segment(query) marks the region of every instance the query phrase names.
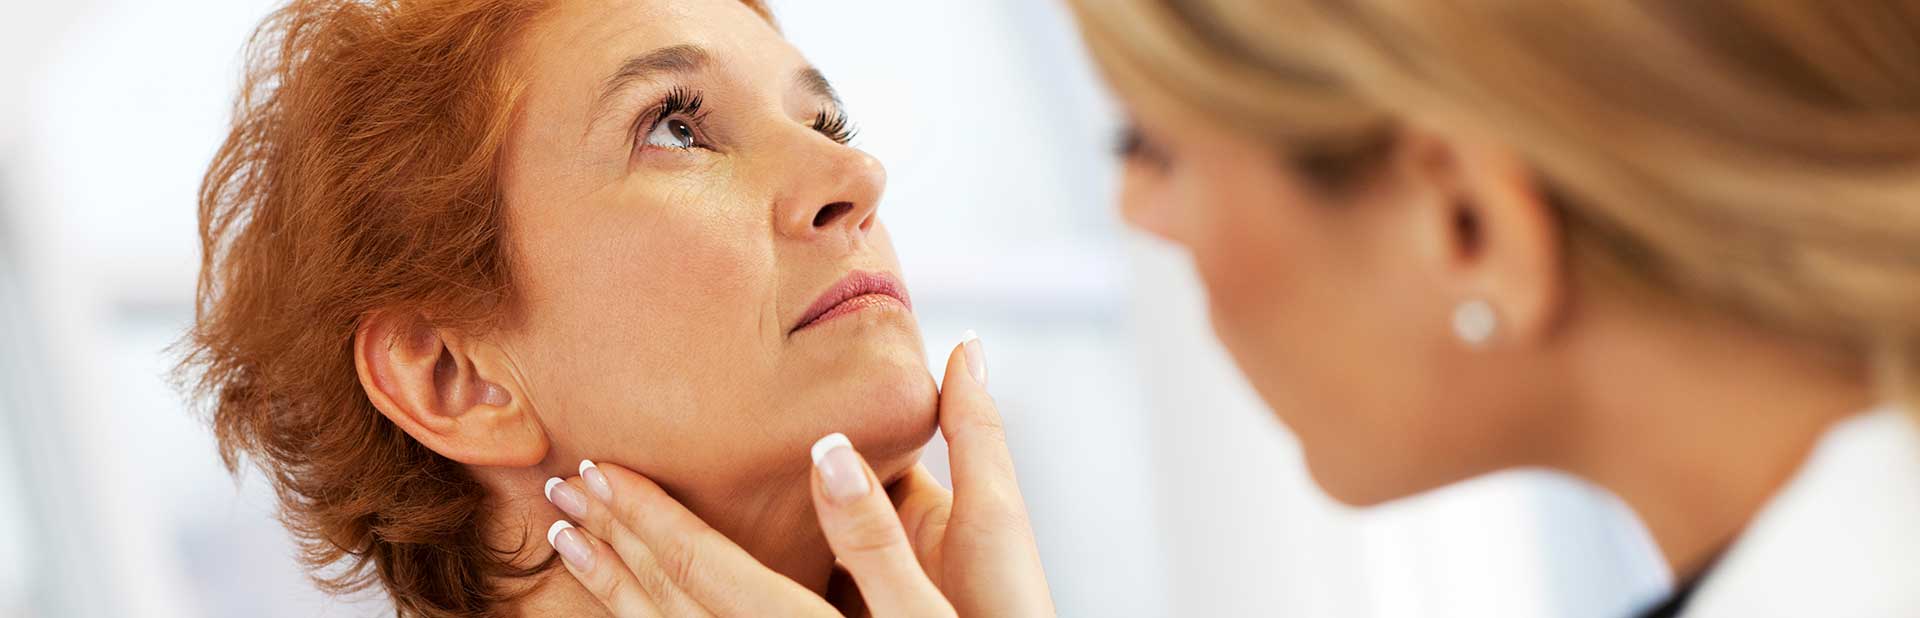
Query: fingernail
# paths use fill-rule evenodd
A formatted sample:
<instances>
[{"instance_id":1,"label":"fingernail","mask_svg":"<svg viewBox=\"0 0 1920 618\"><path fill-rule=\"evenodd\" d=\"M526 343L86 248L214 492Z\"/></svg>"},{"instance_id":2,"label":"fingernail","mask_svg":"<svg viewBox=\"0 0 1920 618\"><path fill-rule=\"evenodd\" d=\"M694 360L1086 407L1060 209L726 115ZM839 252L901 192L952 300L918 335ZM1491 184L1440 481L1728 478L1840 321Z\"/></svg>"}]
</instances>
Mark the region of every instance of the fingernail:
<instances>
[{"instance_id":1,"label":"fingernail","mask_svg":"<svg viewBox=\"0 0 1920 618\"><path fill-rule=\"evenodd\" d=\"M579 572L587 572L591 570L594 560L592 551L579 531L575 529L569 521L559 520L550 527L547 536L548 541L562 557L567 564Z\"/></svg>"},{"instance_id":2,"label":"fingernail","mask_svg":"<svg viewBox=\"0 0 1920 618\"><path fill-rule=\"evenodd\" d=\"M963 344L968 370L974 380L983 388L987 385L988 374L983 345L975 331L967 330L963 337Z\"/></svg>"},{"instance_id":3,"label":"fingernail","mask_svg":"<svg viewBox=\"0 0 1920 618\"><path fill-rule=\"evenodd\" d=\"M590 490L602 501L612 501L612 492L609 482L602 472L598 470L596 464L589 460L582 460L579 466L579 473Z\"/></svg>"},{"instance_id":4,"label":"fingernail","mask_svg":"<svg viewBox=\"0 0 1920 618\"><path fill-rule=\"evenodd\" d=\"M586 514L586 498L579 490L566 483L562 479L555 477L548 480L545 487L545 493L548 500L569 516L575 518L584 518Z\"/></svg>"},{"instance_id":5,"label":"fingernail","mask_svg":"<svg viewBox=\"0 0 1920 618\"><path fill-rule=\"evenodd\" d=\"M819 440L812 446L811 455L815 466L820 473L824 487L832 503L843 504L867 494L869 490L868 481L858 456L847 437L840 433L834 433Z\"/></svg>"}]
</instances>

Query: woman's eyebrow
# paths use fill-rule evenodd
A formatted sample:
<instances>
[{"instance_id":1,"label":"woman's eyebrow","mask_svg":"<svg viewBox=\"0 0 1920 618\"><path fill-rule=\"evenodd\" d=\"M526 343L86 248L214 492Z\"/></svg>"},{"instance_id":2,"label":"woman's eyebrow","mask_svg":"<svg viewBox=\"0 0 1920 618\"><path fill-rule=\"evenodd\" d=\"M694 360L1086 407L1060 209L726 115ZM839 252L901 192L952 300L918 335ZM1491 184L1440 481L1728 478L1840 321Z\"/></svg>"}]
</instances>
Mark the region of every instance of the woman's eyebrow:
<instances>
[{"instance_id":1,"label":"woman's eyebrow","mask_svg":"<svg viewBox=\"0 0 1920 618\"><path fill-rule=\"evenodd\" d=\"M796 74L796 82L805 89L808 93L830 101L837 107L841 106L842 102L833 86L817 68L809 66L800 70Z\"/></svg>"},{"instance_id":2,"label":"woman's eyebrow","mask_svg":"<svg viewBox=\"0 0 1920 618\"><path fill-rule=\"evenodd\" d=\"M628 58L610 75L606 78L592 108L591 118L598 119L610 99L634 82L652 80L663 74L682 74L695 72L704 68L710 62L710 54L703 48L690 44L681 44L661 48Z\"/></svg>"}]
</instances>

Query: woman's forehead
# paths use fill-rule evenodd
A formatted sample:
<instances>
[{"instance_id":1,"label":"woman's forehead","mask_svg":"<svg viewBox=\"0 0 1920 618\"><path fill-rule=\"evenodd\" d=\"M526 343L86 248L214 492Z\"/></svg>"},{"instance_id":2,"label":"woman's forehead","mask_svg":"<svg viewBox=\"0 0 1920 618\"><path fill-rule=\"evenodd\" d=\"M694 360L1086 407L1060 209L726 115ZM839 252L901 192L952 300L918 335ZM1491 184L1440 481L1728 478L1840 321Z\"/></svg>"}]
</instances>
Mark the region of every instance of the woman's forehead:
<instances>
[{"instance_id":1,"label":"woman's forehead","mask_svg":"<svg viewBox=\"0 0 1920 618\"><path fill-rule=\"evenodd\" d=\"M706 49L723 62L776 59L767 51L793 52L772 25L739 0L557 0L530 31L529 41L534 62L546 69L559 65L571 65L603 72L612 70L625 58L666 46L687 45Z\"/></svg>"},{"instance_id":2,"label":"woman's forehead","mask_svg":"<svg viewBox=\"0 0 1920 618\"><path fill-rule=\"evenodd\" d=\"M624 80L633 77L635 68L676 69L683 74L699 72L735 83L784 83L784 76L806 67L805 60L764 18L739 0L559 0L528 32L522 62L536 107L571 108L579 113L591 113L592 102L602 100ZM650 60L673 60L671 67ZM665 53L677 49L691 53Z\"/></svg>"}]
</instances>

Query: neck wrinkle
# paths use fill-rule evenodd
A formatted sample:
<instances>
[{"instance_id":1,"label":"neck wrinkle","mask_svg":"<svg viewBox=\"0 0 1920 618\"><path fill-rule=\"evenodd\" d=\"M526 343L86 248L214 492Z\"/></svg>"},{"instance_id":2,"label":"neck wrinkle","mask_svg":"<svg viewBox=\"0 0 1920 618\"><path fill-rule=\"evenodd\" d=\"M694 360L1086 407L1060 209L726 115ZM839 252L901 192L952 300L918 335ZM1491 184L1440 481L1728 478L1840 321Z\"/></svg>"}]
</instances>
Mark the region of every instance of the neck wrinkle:
<instances>
[{"instance_id":1,"label":"neck wrinkle","mask_svg":"<svg viewBox=\"0 0 1920 618\"><path fill-rule=\"evenodd\" d=\"M724 492L711 497L691 496L668 490L705 522L769 568L791 579L817 594L826 595L835 559L814 514L811 492L810 469L804 468L797 473L767 480L752 488Z\"/></svg>"}]
</instances>

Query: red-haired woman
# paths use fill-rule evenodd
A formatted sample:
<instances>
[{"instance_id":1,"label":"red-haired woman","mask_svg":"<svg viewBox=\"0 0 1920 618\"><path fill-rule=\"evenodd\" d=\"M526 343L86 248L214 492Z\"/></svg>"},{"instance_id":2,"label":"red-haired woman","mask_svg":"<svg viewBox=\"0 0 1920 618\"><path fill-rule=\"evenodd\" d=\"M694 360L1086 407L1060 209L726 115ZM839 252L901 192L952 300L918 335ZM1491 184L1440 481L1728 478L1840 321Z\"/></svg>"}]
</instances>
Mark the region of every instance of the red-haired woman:
<instances>
[{"instance_id":1,"label":"red-haired woman","mask_svg":"<svg viewBox=\"0 0 1920 618\"><path fill-rule=\"evenodd\" d=\"M935 429L936 390L886 229L876 214L886 175L877 160L848 145L851 127L830 85L779 33L758 0L527 1L523 0L293 0L260 28L231 133L211 166L200 198L205 262L190 358L228 465L247 459L265 470L320 582L337 591L379 584L405 617L604 614L594 595L557 567L556 554L590 562L594 550L632 549L616 527L597 528L602 542L556 521L592 519L593 482L547 483L553 476L626 477L623 467L647 472L647 491L672 493L709 534L777 573L778 589L859 605L850 587L834 587L835 557L815 517L808 447L830 433L867 455L837 478L944 495L915 464ZM991 407L947 421L990 427ZM625 594L658 584L624 579ZM852 448L828 449L841 464Z\"/></svg>"}]
</instances>

